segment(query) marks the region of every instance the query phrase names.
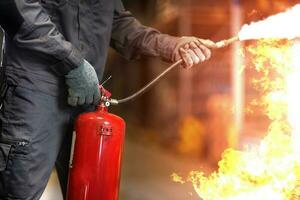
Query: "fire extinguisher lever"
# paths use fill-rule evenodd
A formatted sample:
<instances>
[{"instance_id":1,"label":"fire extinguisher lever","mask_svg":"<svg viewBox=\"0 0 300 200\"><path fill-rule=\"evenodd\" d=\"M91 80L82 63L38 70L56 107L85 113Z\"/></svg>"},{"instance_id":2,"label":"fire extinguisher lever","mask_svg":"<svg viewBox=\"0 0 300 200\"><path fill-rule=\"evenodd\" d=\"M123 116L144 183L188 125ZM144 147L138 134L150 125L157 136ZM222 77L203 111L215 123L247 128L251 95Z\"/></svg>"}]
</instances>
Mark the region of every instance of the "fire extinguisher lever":
<instances>
[{"instance_id":1,"label":"fire extinguisher lever","mask_svg":"<svg viewBox=\"0 0 300 200\"><path fill-rule=\"evenodd\" d=\"M106 107L109 107L111 105L117 105L119 104L118 100L109 98L111 97L111 93L103 87L103 85L102 83L99 87L99 88L101 95L100 105L102 105Z\"/></svg>"}]
</instances>

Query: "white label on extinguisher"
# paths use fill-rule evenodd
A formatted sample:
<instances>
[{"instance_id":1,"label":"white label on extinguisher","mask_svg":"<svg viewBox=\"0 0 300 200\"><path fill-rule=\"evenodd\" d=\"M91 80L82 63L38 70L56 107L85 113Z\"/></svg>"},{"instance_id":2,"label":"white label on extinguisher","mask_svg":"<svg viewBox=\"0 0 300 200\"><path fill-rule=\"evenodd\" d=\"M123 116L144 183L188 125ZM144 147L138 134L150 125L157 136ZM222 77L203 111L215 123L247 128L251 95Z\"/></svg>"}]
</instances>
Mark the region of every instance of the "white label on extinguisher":
<instances>
[{"instance_id":1,"label":"white label on extinguisher","mask_svg":"<svg viewBox=\"0 0 300 200\"><path fill-rule=\"evenodd\" d=\"M72 168L73 164L74 153L75 147L76 137L76 133L77 132L73 131L72 144L71 148L70 157L69 167Z\"/></svg>"}]
</instances>

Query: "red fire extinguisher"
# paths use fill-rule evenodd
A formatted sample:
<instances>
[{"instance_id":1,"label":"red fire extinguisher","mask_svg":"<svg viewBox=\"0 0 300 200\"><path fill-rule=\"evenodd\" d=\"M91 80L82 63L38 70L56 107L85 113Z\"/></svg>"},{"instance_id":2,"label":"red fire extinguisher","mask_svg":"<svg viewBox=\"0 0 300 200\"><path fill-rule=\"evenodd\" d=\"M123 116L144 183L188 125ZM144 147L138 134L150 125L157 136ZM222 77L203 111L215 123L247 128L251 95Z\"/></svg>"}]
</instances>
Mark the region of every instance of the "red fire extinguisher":
<instances>
[{"instance_id":1,"label":"red fire extinguisher","mask_svg":"<svg viewBox=\"0 0 300 200\"><path fill-rule=\"evenodd\" d=\"M123 119L108 112L109 102L105 100L110 98L111 94L101 86L100 88L103 94L102 101L95 112L86 113L79 116L76 122L75 129L75 138L73 158L71 158L69 179L67 199L70 200L118 200L122 154L125 132L125 123Z\"/></svg>"},{"instance_id":2,"label":"red fire extinguisher","mask_svg":"<svg viewBox=\"0 0 300 200\"><path fill-rule=\"evenodd\" d=\"M111 93L100 86L102 96L100 104L95 112L85 113L79 116L75 125L75 131L70 164L70 169L67 196L67 200L117 200L119 195L119 190L122 152L124 143L125 131L125 121L119 117L108 112L108 107L111 105L118 105L132 100L141 95L172 69L180 65L183 62L180 60L171 66L156 78L140 90L129 97L119 100L111 99Z\"/></svg>"}]
</instances>

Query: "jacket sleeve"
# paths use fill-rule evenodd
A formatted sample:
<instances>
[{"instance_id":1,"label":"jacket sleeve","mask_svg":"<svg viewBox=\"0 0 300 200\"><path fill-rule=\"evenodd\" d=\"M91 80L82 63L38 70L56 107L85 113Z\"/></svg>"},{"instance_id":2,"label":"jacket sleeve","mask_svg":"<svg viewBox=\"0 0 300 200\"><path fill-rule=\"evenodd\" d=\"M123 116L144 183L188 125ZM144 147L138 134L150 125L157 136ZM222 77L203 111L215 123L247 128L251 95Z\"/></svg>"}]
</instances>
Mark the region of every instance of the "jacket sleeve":
<instances>
[{"instance_id":1,"label":"jacket sleeve","mask_svg":"<svg viewBox=\"0 0 300 200\"><path fill-rule=\"evenodd\" d=\"M134 18L130 12L126 11L121 0L115 0L115 6L113 26L112 32L111 45L116 51L122 55L127 59L132 59L137 58L142 55L151 56L160 56L164 60L168 61L172 61L172 54L177 42L177 38L161 33L157 30L149 27L143 26L139 21Z\"/></svg>"},{"instance_id":2,"label":"jacket sleeve","mask_svg":"<svg viewBox=\"0 0 300 200\"><path fill-rule=\"evenodd\" d=\"M42 7L38 0L1 0L0 5L0 24L6 33L6 35L16 43L20 47L26 49L40 52L52 56L60 62L62 62L62 65L55 65L62 67L59 69L53 69L62 74L66 74L71 70L79 66L83 63L83 57L79 52L70 42L66 41L62 34L57 29L55 25Z\"/></svg>"}]
</instances>

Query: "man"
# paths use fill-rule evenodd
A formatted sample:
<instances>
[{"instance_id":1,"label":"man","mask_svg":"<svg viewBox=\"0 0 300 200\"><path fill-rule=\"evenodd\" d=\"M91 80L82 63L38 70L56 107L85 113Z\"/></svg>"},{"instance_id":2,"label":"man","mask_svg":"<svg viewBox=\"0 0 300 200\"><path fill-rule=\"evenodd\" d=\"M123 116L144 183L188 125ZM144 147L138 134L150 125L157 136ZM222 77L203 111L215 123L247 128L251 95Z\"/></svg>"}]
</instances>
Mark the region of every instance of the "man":
<instances>
[{"instance_id":1,"label":"man","mask_svg":"<svg viewBox=\"0 0 300 200\"><path fill-rule=\"evenodd\" d=\"M184 59L184 67L190 67L195 64L209 59L211 53L209 49L215 46L213 42L192 37L177 38L162 34L156 30L142 25L128 12L124 8L121 0L0 0L0 23L5 32L4 58L3 62L5 80L2 89L3 105L0 115L1 128L0 139L0 200L38 200L44 191L52 169L56 166L63 192L66 192L70 146L74 118L80 113L89 110L99 102L100 96L98 85L104 70L108 47L112 47L127 59L137 58L141 55L158 56L167 61L173 62L179 59Z\"/></svg>"}]
</instances>

